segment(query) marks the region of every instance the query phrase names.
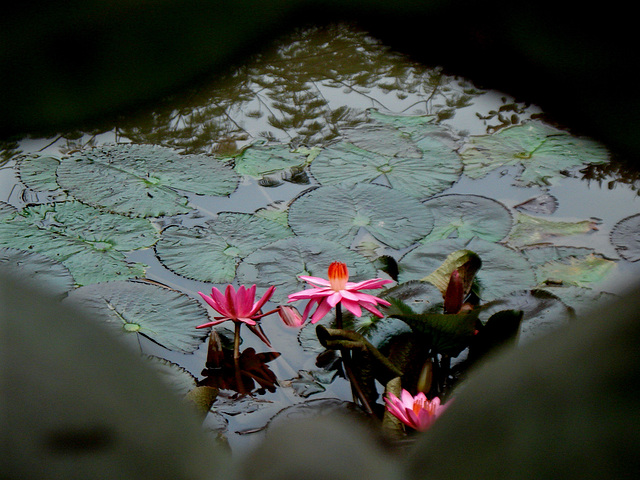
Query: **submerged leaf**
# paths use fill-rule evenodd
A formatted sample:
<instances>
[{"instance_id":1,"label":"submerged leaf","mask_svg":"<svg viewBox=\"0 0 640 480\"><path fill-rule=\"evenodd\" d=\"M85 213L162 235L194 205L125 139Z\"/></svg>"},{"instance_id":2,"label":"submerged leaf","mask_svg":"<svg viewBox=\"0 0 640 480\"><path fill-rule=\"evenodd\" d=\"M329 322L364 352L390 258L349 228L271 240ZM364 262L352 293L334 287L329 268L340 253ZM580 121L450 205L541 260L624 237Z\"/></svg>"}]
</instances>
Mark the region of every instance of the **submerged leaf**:
<instances>
[{"instance_id":1,"label":"submerged leaf","mask_svg":"<svg viewBox=\"0 0 640 480\"><path fill-rule=\"evenodd\" d=\"M306 288L307 284L299 279L298 275L306 275L326 277L328 266L334 261L345 262L349 270L350 281L359 281L375 277L376 271L369 260L355 252L337 243L318 238L302 237L291 237L274 242L259 249L244 258L237 268L237 278L238 282L249 285L254 283L261 287L275 286L276 290L272 298L276 302L286 301L287 295Z\"/></svg>"},{"instance_id":2,"label":"submerged leaf","mask_svg":"<svg viewBox=\"0 0 640 480\"><path fill-rule=\"evenodd\" d=\"M533 214L551 214L555 212L558 206L558 202L557 198L549 194L543 194L514 206L516 210L522 211Z\"/></svg>"},{"instance_id":3,"label":"submerged leaf","mask_svg":"<svg viewBox=\"0 0 640 480\"><path fill-rule=\"evenodd\" d=\"M140 264L131 264L127 262L124 252L151 246L157 239L157 230L148 220L130 218L115 214L102 212L79 202L71 201L61 203L38 205L27 207L19 213L0 220L0 243L15 248L38 252L64 264L69 270L77 283L81 285L144 276L144 266Z\"/></svg>"},{"instance_id":4,"label":"submerged leaf","mask_svg":"<svg viewBox=\"0 0 640 480\"><path fill-rule=\"evenodd\" d=\"M447 194L427 200L424 204L434 216L434 227L430 234L423 239L422 243L449 238L469 238L477 237L488 241L497 242L503 239L510 232L512 225L512 216L508 209L498 201L478 195Z\"/></svg>"},{"instance_id":5,"label":"submerged leaf","mask_svg":"<svg viewBox=\"0 0 640 480\"><path fill-rule=\"evenodd\" d=\"M518 166L522 169L516 178L518 184L525 186L539 185L544 186L552 184L565 171L591 163L605 163L610 159L606 147L590 139L580 138L536 120L503 129L494 134L473 137L461 152L465 174L472 178L481 178L495 169L507 166Z\"/></svg>"},{"instance_id":6,"label":"submerged leaf","mask_svg":"<svg viewBox=\"0 0 640 480\"><path fill-rule=\"evenodd\" d=\"M98 147L77 153L62 159L57 171L59 184L76 198L88 204L135 217L152 217L164 215L174 215L188 212L191 208L186 197L180 191L204 195L225 196L233 192L238 184L238 177L228 165L213 157L202 155L182 155L173 149L150 145L117 144Z\"/></svg>"},{"instance_id":7,"label":"submerged leaf","mask_svg":"<svg viewBox=\"0 0 640 480\"><path fill-rule=\"evenodd\" d=\"M613 228L611 232L611 242L620 256L626 260L633 262L640 260L640 214L636 214L625 218L618 222Z\"/></svg>"},{"instance_id":8,"label":"submerged leaf","mask_svg":"<svg viewBox=\"0 0 640 480\"><path fill-rule=\"evenodd\" d=\"M208 335L206 329L198 330L194 327L210 320L207 311L201 303L186 295L170 289L142 283L124 281L99 284L82 287L71 292L64 302L88 311L95 318L111 327L122 335L141 334L168 349L185 353L190 353L196 350Z\"/></svg>"},{"instance_id":9,"label":"submerged leaf","mask_svg":"<svg viewBox=\"0 0 640 480\"><path fill-rule=\"evenodd\" d=\"M162 231L161 237L156 246L156 253L161 262L172 271L187 278L212 283L232 283L236 275L236 267L240 260L257 249L275 241L292 235L291 230L277 222L251 214L223 212L203 226L189 227L171 226Z\"/></svg>"},{"instance_id":10,"label":"submerged leaf","mask_svg":"<svg viewBox=\"0 0 640 480\"><path fill-rule=\"evenodd\" d=\"M376 239L392 248L402 248L408 246L432 230L433 219L432 214L417 200L393 189L377 185L366 184L338 185L315 188L296 198L292 203L289 210L289 223L295 234L327 239L338 242L346 246L350 246L361 228L366 229Z\"/></svg>"}]
</instances>

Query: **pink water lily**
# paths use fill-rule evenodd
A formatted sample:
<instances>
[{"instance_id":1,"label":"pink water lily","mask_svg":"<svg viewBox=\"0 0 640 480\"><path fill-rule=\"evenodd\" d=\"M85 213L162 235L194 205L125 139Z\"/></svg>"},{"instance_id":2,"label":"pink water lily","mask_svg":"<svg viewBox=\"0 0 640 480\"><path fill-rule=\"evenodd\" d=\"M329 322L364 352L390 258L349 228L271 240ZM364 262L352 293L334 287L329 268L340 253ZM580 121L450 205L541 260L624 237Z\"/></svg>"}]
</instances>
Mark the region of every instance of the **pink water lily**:
<instances>
[{"instance_id":1,"label":"pink water lily","mask_svg":"<svg viewBox=\"0 0 640 480\"><path fill-rule=\"evenodd\" d=\"M316 287L288 295L289 302L305 299L309 300L301 319L306 320L312 307L316 304L319 304L311 318L311 323L316 323L322 318L333 308L340 303L353 314L359 318L362 314L362 308L381 318L383 314L375 307L379 304L386 306L391 305L387 301L372 295L360 292L360 290L377 289L393 281L379 278L361 281L356 283L348 281L349 276L346 264L339 262L332 262L328 270L328 279L310 276L300 276L298 277Z\"/></svg>"},{"instance_id":2,"label":"pink water lily","mask_svg":"<svg viewBox=\"0 0 640 480\"><path fill-rule=\"evenodd\" d=\"M392 393L387 394L384 399L387 406L388 411L396 417L403 423L408 426L419 431L423 431L430 427L436 419L445 409L447 405L441 405L438 396L429 401L423 392L420 393L414 397L408 391L403 389L399 398Z\"/></svg>"},{"instance_id":3,"label":"pink water lily","mask_svg":"<svg viewBox=\"0 0 640 480\"><path fill-rule=\"evenodd\" d=\"M259 300L255 303L256 284L247 289L244 285L240 286L236 292L232 285L228 285L223 295L217 288L213 287L211 296L198 292L207 303L222 316L215 316L213 321L198 326L195 328L204 328L216 325L228 320L245 323L251 326L256 325L258 320L265 315L260 313L261 309L273 294L275 287L271 286Z\"/></svg>"}]
</instances>

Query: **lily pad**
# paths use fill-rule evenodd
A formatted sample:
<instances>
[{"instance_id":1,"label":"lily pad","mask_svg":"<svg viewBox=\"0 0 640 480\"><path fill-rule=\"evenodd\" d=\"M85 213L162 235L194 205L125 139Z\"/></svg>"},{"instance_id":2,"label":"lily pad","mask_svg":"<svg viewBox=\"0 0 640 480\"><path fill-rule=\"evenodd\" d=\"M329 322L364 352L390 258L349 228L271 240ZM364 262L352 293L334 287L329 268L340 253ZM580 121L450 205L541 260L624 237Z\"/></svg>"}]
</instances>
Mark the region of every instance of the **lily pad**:
<instances>
[{"instance_id":1,"label":"lily pad","mask_svg":"<svg viewBox=\"0 0 640 480\"><path fill-rule=\"evenodd\" d=\"M74 288L74 280L69 271L63 264L57 262L46 256L36 252L22 250L11 248L0 248L0 271L26 281L30 284L34 284L39 285L52 296L61 297Z\"/></svg>"},{"instance_id":2,"label":"lily pad","mask_svg":"<svg viewBox=\"0 0 640 480\"><path fill-rule=\"evenodd\" d=\"M24 183L26 187L39 192L50 192L55 193L58 200L62 200L66 195L57 182L56 171L60 163L59 159L49 155L40 155L21 159L17 166L20 180Z\"/></svg>"},{"instance_id":3,"label":"lily pad","mask_svg":"<svg viewBox=\"0 0 640 480\"><path fill-rule=\"evenodd\" d=\"M213 157L202 155L182 155L170 148L148 145L117 144L98 147L77 153L62 159L57 171L58 183L76 198L88 204L135 217L150 217L181 214L191 210L187 199L180 191L204 195L225 196L233 192L238 185L238 177L229 165Z\"/></svg>"},{"instance_id":4,"label":"lily pad","mask_svg":"<svg viewBox=\"0 0 640 480\"><path fill-rule=\"evenodd\" d=\"M257 178L267 175L283 171L295 167L300 167L305 165L312 161L319 151L318 147L311 149L301 147L293 149L286 145L282 144L266 144L262 142L256 142L248 147L238 156L234 158L236 172L240 174Z\"/></svg>"},{"instance_id":5,"label":"lily pad","mask_svg":"<svg viewBox=\"0 0 640 480\"><path fill-rule=\"evenodd\" d=\"M146 357L152 368L162 380L168 388L179 396L184 397L197 386L197 380L189 371L177 364L166 359L156 356L150 355Z\"/></svg>"},{"instance_id":6,"label":"lily pad","mask_svg":"<svg viewBox=\"0 0 640 480\"><path fill-rule=\"evenodd\" d=\"M433 224L433 216L419 201L398 191L382 186L369 184L343 185L325 186L310 190L294 199L289 210L289 223L295 234L323 238L337 242L350 247L360 228L364 228L376 239L392 248L405 248L430 232Z\"/></svg>"},{"instance_id":7,"label":"lily pad","mask_svg":"<svg viewBox=\"0 0 640 480\"><path fill-rule=\"evenodd\" d=\"M64 264L68 268L76 282L80 285L144 276L144 265L127 263L124 252L151 246L157 239L158 232L148 220L131 218L111 213L102 212L94 208L75 201L31 206L14 215L0 217L0 244L18 249L38 252Z\"/></svg>"},{"instance_id":8,"label":"lily pad","mask_svg":"<svg viewBox=\"0 0 640 480\"><path fill-rule=\"evenodd\" d=\"M259 249L245 257L237 268L237 281L246 284L254 284L266 288L271 285L277 288L271 300L278 302L285 302L288 295L306 288L308 284L299 279L298 275L308 275L326 278L328 266L334 261L345 262L349 270L350 281L359 281L376 277L376 270L369 260L355 252L337 243L319 238L301 237L292 237L279 240Z\"/></svg>"},{"instance_id":9,"label":"lily pad","mask_svg":"<svg viewBox=\"0 0 640 480\"><path fill-rule=\"evenodd\" d=\"M636 214L625 218L618 222L613 228L611 232L611 242L620 256L626 260L633 262L640 260L640 214Z\"/></svg>"},{"instance_id":10,"label":"lily pad","mask_svg":"<svg viewBox=\"0 0 640 480\"><path fill-rule=\"evenodd\" d=\"M461 239L453 239L443 240L421 245L404 255L399 262L400 269L399 282L404 282L423 278L438 269L452 252L465 249L476 253L482 261L482 268L476 273L476 280L480 288L479 296L485 302L499 298L513 291L534 287L536 283L535 276L530 264L522 254L506 246L476 238L471 240Z\"/></svg>"},{"instance_id":11,"label":"lily pad","mask_svg":"<svg viewBox=\"0 0 640 480\"><path fill-rule=\"evenodd\" d=\"M456 152L449 146L437 139L427 138L422 140L420 145L406 139L395 130L396 136L382 135L386 129L369 125L367 133L368 138L357 138L357 144L342 142L322 150L311 165L311 173L322 185L332 185L340 183L370 183L381 177L393 188L413 197L423 199L446 190L460 177L462 170L461 162Z\"/></svg>"},{"instance_id":12,"label":"lily pad","mask_svg":"<svg viewBox=\"0 0 640 480\"><path fill-rule=\"evenodd\" d=\"M548 242L558 237L563 237L584 234L597 230L598 221L593 220L571 221L554 220L517 213L515 220L514 226L505 242L514 247L520 247Z\"/></svg>"},{"instance_id":13,"label":"lily pad","mask_svg":"<svg viewBox=\"0 0 640 480\"><path fill-rule=\"evenodd\" d=\"M589 248L552 246L525 249L523 252L535 269L536 276L539 284L544 285L557 285L587 287L604 279L616 265L615 261L606 258Z\"/></svg>"},{"instance_id":14,"label":"lily pad","mask_svg":"<svg viewBox=\"0 0 640 480\"><path fill-rule=\"evenodd\" d=\"M180 226L171 226L163 230L161 237L156 246L157 256L164 265L175 273L191 279L214 283L231 283L236 275L236 266L241 259L259 248L275 241L292 235L291 230L279 223L266 218L244 213L223 213L214 220L208 222L203 226L197 226L188 228Z\"/></svg>"},{"instance_id":15,"label":"lily pad","mask_svg":"<svg viewBox=\"0 0 640 480\"><path fill-rule=\"evenodd\" d=\"M422 243L449 238L471 238L476 237L493 242L498 242L508 235L512 226L512 215L504 205L497 201L483 196L475 195L447 194L423 202L434 216L434 227L430 234L423 239Z\"/></svg>"},{"instance_id":16,"label":"lily pad","mask_svg":"<svg viewBox=\"0 0 640 480\"><path fill-rule=\"evenodd\" d=\"M545 186L553 184L560 176L567 176L564 172L586 164L605 163L609 160L609 153L604 146L590 139L577 137L540 121L534 120L523 124L502 129L495 134L472 137L460 153L464 166L464 173L473 179L483 177L493 170L510 166L520 166L520 172L516 177L516 183L523 186L530 186L534 185Z\"/></svg>"},{"instance_id":17,"label":"lily pad","mask_svg":"<svg viewBox=\"0 0 640 480\"><path fill-rule=\"evenodd\" d=\"M96 284L79 288L70 293L63 303L68 303L83 309L93 317L111 327L122 335L140 334L163 346L168 349L185 353L191 353L196 350L208 335L207 329L198 330L194 327L210 320L205 308L200 302L186 295L167 288L136 282L121 281L102 284Z\"/></svg>"},{"instance_id":18,"label":"lily pad","mask_svg":"<svg viewBox=\"0 0 640 480\"><path fill-rule=\"evenodd\" d=\"M0 201L0 221L4 220L2 219L7 219L16 215L18 211L15 207L5 202Z\"/></svg>"},{"instance_id":19,"label":"lily pad","mask_svg":"<svg viewBox=\"0 0 640 480\"><path fill-rule=\"evenodd\" d=\"M531 290L515 291L481 312L479 316L480 320L485 322L495 313L505 310L521 310L523 314L520 332L519 343L523 344L548 333L566 324L575 318L575 312L557 297L551 293L539 289Z\"/></svg>"},{"instance_id":20,"label":"lily pad","mask_svg":"<svg viewBox=\"0 0 640 480\"><path fill-rule=\"evenodd\" d=\"M552 195L547 193L548 194L543 194L525 201L513 207L517 210L532 214L553 214L556 210L558 206L558 199Z\"/></svg>"}]
</instances>

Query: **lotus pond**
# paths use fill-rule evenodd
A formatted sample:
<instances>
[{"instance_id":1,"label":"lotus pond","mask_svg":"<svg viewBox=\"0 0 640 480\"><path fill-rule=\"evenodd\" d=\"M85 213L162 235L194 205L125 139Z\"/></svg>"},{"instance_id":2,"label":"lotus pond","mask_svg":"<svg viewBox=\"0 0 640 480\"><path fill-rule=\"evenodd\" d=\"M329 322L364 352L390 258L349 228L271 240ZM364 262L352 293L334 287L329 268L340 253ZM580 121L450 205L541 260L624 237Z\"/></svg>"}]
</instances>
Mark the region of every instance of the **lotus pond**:
<instances>
[{"instance_id":1,"label":"lotus pond","mask_svg":"<svg viewBox=\"0 0 640 480\"><path fill-rule=\"evenodd\" d=\"M169 98L153 110L95 130L63 132L49 138L26 138L3 144L0 178L0 265L44 286L64 303L88 309L148 361L177 393L205 406L203 427L238 453L261 440L266 428L283 419L346 408L380 420L397 439L411 430L388 421L381 395L403 388L447 400L472 364L499 345L528 341L575 319L576 315L627 290L640 273L640 207L637 178L610 155L606 147L556 124L537 108L495 91L479 89L470 81L410 62L356 29L343 25L296 32L236 71L181 96ZM239 358L233 359L234 325L230 322L196 330L218 315L197 293L256 284L258 297L275 286L264 313L287 303L288 296L309 286L299 276L326 277L330 263L345 262L352 282L382 277L388 284L370 292L390 303L379 317L366 311L360 318L333 310L316 323L291 328L275 313L261 318L256 327L242 329ZM302 311L305 302L289 303Z\"/></svg>"}]
</instances>

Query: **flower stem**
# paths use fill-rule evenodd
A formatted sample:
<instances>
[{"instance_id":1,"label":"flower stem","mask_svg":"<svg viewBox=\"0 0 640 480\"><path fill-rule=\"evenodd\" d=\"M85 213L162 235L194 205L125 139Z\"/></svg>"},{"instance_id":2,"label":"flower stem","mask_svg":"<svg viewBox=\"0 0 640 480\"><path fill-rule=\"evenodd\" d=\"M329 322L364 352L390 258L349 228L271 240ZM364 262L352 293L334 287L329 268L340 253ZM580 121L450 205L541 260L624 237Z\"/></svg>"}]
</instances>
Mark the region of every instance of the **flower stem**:
<instances>
[{"instance_id":1,"label":"flower stem","mask_svg":"<svg viewBox=\"0 0 640 480\"><path fill-rule=\"evenodd\" d=\"M242 324L241 322L238 321L233 323L235 323L234 340L234 361L238 360L240 356L239 348L240 344L240 332Z\"/></svg>"},{"instance_id":2,"label":"flower stem","mask_svg":"<svg viewBox=\"0 0 640 480\"><path fill-rule=\"evenodd\" d=\"M351 360L350 351L344 347L339 349L341 356L345 373L349 380L354 398L358 398L367 414L373 415L373 411L356 377L355 376L351 367ZM340 303L338 303L335 308L336 314L336 327L339 329L343 329L342 313Z\"/></svg>"}]
</instances>

